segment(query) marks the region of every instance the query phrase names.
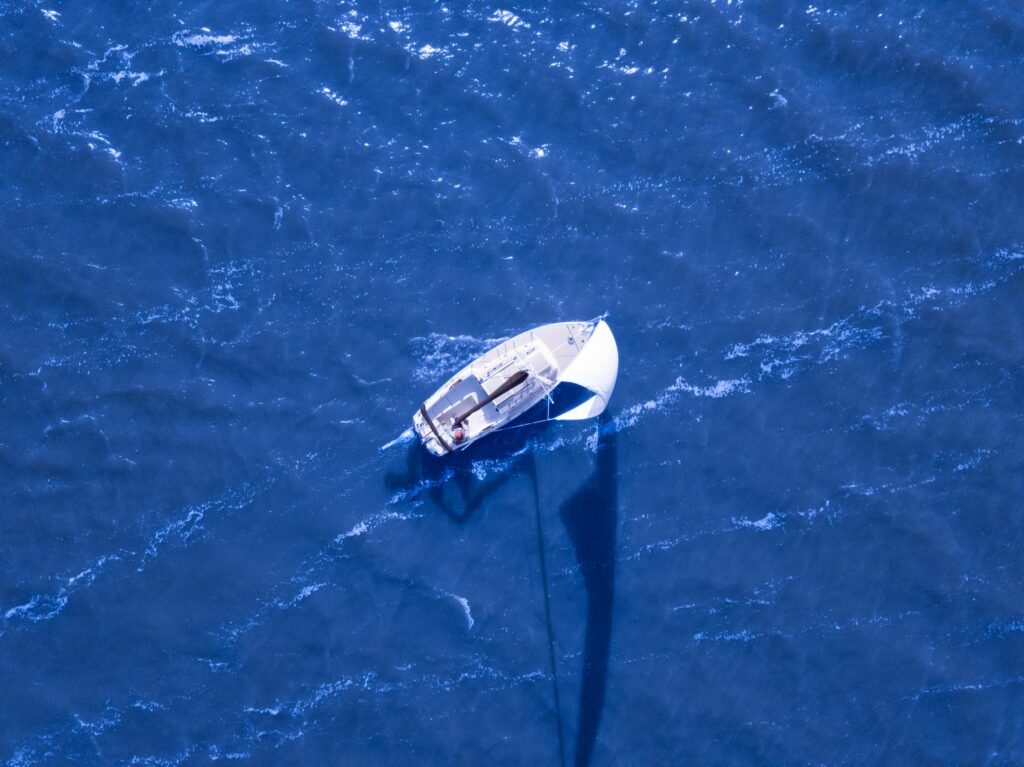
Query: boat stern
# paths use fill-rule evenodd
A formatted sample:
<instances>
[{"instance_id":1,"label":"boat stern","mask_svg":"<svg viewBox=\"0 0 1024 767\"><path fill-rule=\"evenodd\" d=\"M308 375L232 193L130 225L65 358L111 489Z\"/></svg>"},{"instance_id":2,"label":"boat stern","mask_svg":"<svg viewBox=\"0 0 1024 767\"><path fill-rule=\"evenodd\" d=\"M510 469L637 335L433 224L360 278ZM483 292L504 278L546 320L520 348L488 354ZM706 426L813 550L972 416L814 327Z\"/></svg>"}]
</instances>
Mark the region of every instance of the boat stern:
<instances>
[{"instance_id":1,"label":"boat stern","mask_svg":"<svg viewBox=\"0 0 1024 767\"><path fill-rule=\"evenodd\" d=\"M443 456L452 451L449 444L437 425L426 418L425 408L421 407L413 416L413 426L417 435L426 449L435 456Z\"/></svg>"}]
</instances>

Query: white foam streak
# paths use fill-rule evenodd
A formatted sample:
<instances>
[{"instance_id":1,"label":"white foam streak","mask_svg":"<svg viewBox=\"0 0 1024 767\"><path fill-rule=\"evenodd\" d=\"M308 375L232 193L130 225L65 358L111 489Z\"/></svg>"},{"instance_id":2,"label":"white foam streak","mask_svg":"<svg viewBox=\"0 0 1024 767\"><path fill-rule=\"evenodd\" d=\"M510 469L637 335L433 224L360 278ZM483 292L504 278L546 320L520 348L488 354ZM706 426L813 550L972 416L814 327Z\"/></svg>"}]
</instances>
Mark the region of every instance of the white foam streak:
<instances>
[{"instance_id":1,"label":"white foam streak","mask_svg":"<svg viewBox=\"0 0 1024 767\"><path fill-rule=\"evenodd\" d=\"M489 21L501 23L513 29L529 29L530 25L515 14L507 10L497 10L489 17Z\"/></svg>"},{"instance_id":2,"label":"white foam streak","mask_svg":"<svg viewBox=\"0 0 1024 767\"><path fill-rule=\"evenodd\" d=\"M360 537L388 522L393 521L402 521L415 518L419 516L411 513L403 513L392 511L383 511L372 515L357 523L346 532L338 535L335 539L335 544L339 545L348 539Z\"/></svg>"},{"instance_id":3,"label":"white foam streak","mask_svg":"<svg viewBox=\"0 0 1024 767\"><path fill-rule=\"evenodd\" d=\"M658 551L667 551L695 539L708 536L730 534L744 530L751 530L759 532L767 532L784 527L787 522L792 519L811 521L822 515L832 519L841 511L833 507L830 500L826 500L822 506L798 511L778 511L770 512L758 519L739 518L735 517L731 519L729 524L721 527L696 531L646 544L630 555L623 557L624 561L632 561Z\"/></svg>"},{"instance_id":4,"label":"white foam streak","mask_svg":"<svg viewBox=\"0 0 1024 767\"><path fill-rule=\"evenodd\" d=\"M479 338L469 335L460 335L456 336L432 333L429 336L411 338L415 354L418 358L418 364L413 373L414 378L423 381L440 381L446 373L453 373L480 355L503 342L507 338Z\"/></svg>"},{"instance_id":5,"label":"white foam streak","mask_svg":"<svg viewBox=\"0 0 1024 767\"><path fill-rule=\"evenodd\" d=\"M396 492L388 501L386 505L391 506L406 500L414 499L431 488L441 486L456 475L451 469L446 469L438 479L430 480L422 480L410 489Z\"/></svg>"},{"instance_id":6,"label":"white foam streak","mask_svg":"<svg viewBox=\"0 0 1024 767\"><path fill-rule=\"evenodd\" d=\"M70 598L75 592L92 584L105 566L121 559L121 553L104 555L90 563L75 575L68 577L55 593L47 594L38 594L31 597L27 602L7 609L3 614L4 621L22 619L34 622L49 620L60 614L66 606Z\"/></svg>"},{"instance_id":7,"label":"white foam streak","mask_svg":"<svg viewBox=\"0 0 1024 767\"><path fill-rule=\"evenodd\" d=\"M222 512L239 510L252 502L256 496L251 486L245 485L218 498L189 507L184 515L166 524L151 536L136 571L142 572L149 560L157 556L160 549L171 539L177 539L186 546L202 529L202 523L209 512Z\"/></svg>"},{"instance_id":8,"label":"white foam streak","mask_svg":"<svg viewBox=\"0 0 1024 767\"><path fill-rule=\"evenodd\" d=\"M238 38L234 35L219 35L209 34L207 29L205 33L178 33L174 38L174 43L181 47L205 47L215 45L227 45L235 42Z\"/></svg>"},{"instance_id":9,"label":"white foam streak","mask_svg":"<svg viewBox=\"0 0 1024 767\"><path fill-rule=\"evenodd\" d=\"M1017 685L1024 683L1024 674L1006 679L975 682L964 682L926 688L915 694L912 699L916 701L926 695L944 694L966 692L979 692Z\"/></svg>"},{"instance_id":10,"label":"white foam streak","mask_svg":"<svg viewBox=\"0 0 1024 767\"><path fill-rule=\"evenodd\" d=\"M750 381L747 377L736 379L723 379L704 386L691 384L678 376L674 383L664 389L656 397L623 410L613 421L615 430L619 431L634 425L643 417L649 413L659 411L676 400L683 393L696 397L704 397L716 399L739 393L748 393Z\"/></svg>"},{"instance_id":11,"label":"white foam streak","mask_svg":"<svg viewBox=\"0 0 1024 767\"><path fill-rule=\"evenodd\" d=\"M450 592L438 589L438 593L445 597L450 598L460 605L464 613L467 623L467 629L471 631L475 623L471 611L469 603L467 599Z\"/></svg>"},{"instance_id":12,"label":"white foam streak","mask_svg":"<svg viewBox=\"0 0 1024 767\"><path fill-rule=\"evenodd\" d=\"M429 673L415 677L387 680L375 671L366 671L360 674L345 676L334 681L320 684L307 697L287 702L276 701L272 706L245 708L246 713L279 717L283 715L304 720L314 711L321 708L337 697L349 693L384 695L415 689L427 688L439 692L455 692L467 682L491 680L499 684L496 689L506 689L510 686L535 682L546 678L545 674L538 670L512 675L485 664L478 658L474 658L470 666L460 671L447 676ZM411 668L411 664L403 668Z\"/></svg>"},{"instance_id":13,"label":"white foam streak","mask_svg":"<svg viewBox=\"0 0 1024 767\"><path fill-rule=\"evenodd\" d=\"M291 599L287 601L277 601L277 607L283 610L292 608L306 599L327 585L324 581L323 582L305 586Z\"/></svg>"}]
</instances>

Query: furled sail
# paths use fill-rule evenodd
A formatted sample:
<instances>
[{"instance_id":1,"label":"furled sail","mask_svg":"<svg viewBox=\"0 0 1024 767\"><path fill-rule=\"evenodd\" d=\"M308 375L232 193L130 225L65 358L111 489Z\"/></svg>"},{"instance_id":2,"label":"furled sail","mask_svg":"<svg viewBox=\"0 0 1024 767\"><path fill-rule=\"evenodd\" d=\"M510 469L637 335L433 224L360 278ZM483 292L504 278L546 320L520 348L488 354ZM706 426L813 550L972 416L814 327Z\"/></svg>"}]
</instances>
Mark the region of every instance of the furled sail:
<instances>
[{"instance_id":1,"label":"furled sail","mask_svg":"<svg viewBox=\"0 0 1024 767\"><path fill-rule=\"evenodd\" d=\"M559 377L559 382L569 382L577 384L592 392L593 396L570 410L557 416L555 420L582 420L596 416L603 412L611 396L616 382L619 362L616 341L607 323L601 319L579 353L562 373Z\"/></svg>"}]
</instances>

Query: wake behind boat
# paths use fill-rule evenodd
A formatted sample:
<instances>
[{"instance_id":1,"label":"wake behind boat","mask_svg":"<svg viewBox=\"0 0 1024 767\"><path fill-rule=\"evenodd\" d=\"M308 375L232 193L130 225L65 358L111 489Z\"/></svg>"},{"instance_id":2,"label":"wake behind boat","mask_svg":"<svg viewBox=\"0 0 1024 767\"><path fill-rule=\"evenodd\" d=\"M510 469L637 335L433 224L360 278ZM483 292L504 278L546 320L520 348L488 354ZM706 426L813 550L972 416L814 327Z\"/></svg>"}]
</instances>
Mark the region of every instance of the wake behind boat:
<instances>
[{"instance_id":1,"label":"wake behind boat","mask_svg":"<svg viewBox=\"0 0 1024 767\"><path fill-rule=\"evenodd\" d=\"M463 449L482 437L510 424L547 397L550 404L556 387L566 383L583 388L588 396L564 412L556 414L550 420L581 420L599 415L606 407L616 382L618 367L617 345L609 327L602 318L586 322L571 322L548 324L522 333L498 345L460 370L423 403L413 417L413 428L427 449L439 456Z\"/></svg>"}]
</instances>

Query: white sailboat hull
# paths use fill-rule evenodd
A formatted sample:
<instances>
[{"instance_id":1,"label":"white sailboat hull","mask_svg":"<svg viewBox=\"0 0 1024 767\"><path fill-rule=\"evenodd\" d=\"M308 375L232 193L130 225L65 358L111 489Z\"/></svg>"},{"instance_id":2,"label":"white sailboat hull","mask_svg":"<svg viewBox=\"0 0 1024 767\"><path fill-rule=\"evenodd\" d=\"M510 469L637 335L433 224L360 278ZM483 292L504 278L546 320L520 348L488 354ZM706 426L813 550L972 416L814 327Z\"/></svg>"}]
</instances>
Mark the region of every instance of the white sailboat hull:
<instances>
[{"instance_id":1,"label":"white sailboat hull","mask_svg":"<svg viewBox=\"0 0 1024 767\"><path fill-rule=\"evenodd\" d=\"M618 354L614 338L607 324L601 319L588 322L553 323L529 330L503 342L461 369L424 402L413 417L414 430L429 451L438 456L464 449L477 440L509 424L546 397L563 381L577 384L589 390L593 396L557 418L564 420L573 420L597 416L606 406L617 378Z\"/></svg>"}]
</instances>

